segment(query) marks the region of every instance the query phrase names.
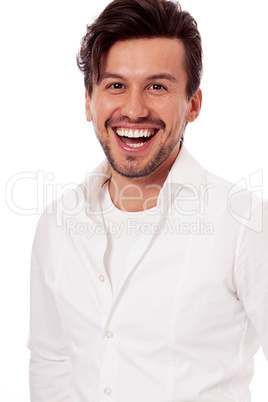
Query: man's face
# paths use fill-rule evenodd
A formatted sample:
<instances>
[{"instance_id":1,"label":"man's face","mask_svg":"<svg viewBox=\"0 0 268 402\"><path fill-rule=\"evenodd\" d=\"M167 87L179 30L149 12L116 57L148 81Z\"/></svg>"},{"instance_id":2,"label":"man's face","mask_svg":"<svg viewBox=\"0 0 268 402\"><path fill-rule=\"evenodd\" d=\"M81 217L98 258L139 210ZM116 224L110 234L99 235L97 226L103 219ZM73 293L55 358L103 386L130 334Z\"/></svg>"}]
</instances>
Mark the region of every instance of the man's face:
<instances>
[{"instance_id":1,"label":"man's face","mask_svg":"<svg viewBox=\"0 0 268 402\"><path fill-rule=\"evenodd\" d=\"M101 64L100 79L98 83L93 85L93 91L90 99L86 93L86 105L87 119L93 121L95 131L108 160L115 171L126 177L134 178L147 176L161 165L175 159L178 151L180 140L185 128L186 121L193 121L199 113L201 100L200 94L198 114L196 114L196 103L193 99L188 101L186 91L187 77L184 67L184 45L176 39L154 38L123 41L115 43L103 58Z\"/></svg>"}]
</instances>

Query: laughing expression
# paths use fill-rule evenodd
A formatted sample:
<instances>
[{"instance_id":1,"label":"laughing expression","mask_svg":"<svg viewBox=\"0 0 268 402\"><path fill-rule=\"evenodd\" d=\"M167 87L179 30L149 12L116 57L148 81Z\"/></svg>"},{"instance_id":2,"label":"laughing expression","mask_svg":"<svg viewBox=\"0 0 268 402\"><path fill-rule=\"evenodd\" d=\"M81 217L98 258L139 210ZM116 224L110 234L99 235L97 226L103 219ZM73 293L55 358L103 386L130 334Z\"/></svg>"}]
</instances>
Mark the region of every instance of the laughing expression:
<instances>
[{"instance_id":1,"label":"laughing expression","mask_svg":"<svg viewBox=\"0 0 268 402\"><path fill-rule=\"evenodd\" d=\"M188 100L186 92L187 77L184 67L184 46L178 39L154 38L152 39L142 39L117 42L112 46L102 59L100 77L98 82L93 85L93 90L91 98L86 92L86 111L88 121L93 121L94 129L113 171L125 177L136 178L147 176L161 167L167 167L172 164L178 152L181 138L184 132L187 121L193 121L198 115L195 99Z\"/></svg>"}]
</instances>

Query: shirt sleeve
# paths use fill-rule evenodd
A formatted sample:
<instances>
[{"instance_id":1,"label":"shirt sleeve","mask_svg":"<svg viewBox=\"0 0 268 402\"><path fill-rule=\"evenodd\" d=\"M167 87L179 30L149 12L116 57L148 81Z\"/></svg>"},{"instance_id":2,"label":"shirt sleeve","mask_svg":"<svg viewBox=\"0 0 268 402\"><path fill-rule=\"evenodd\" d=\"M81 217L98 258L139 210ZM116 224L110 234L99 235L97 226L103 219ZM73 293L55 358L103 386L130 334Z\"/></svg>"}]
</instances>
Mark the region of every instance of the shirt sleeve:
<instances>
[{"instance_id":1,"label":"shirt sleeve","mask_svg":"<svg viewBox=\"0 0 268 402\"><path fill-rule=\"evenodd\" d=\"M69 382L72 369L61 325L60 319L52 291L46 286L44 271L42 243L42 219L41 217L36 233L33 246L31 266L30 321L30 330L28 342L28 347L31 351L30 364L30 388L31 402L70 402L70 387Z\"/></svg>"},{"instance_id":2,"label":"shirt sleeve","mask_svg":"<svg viewBox=\"0 0 268 402\"><path fill-rule=\"evenodd\" d=\"M259 336L265 356L268 361L268 201L258 202L258 204L251 213L247 225L241 227L238 249L236 268L238 296L242 302L249 319Z\"/></svg>"}]
</instances>

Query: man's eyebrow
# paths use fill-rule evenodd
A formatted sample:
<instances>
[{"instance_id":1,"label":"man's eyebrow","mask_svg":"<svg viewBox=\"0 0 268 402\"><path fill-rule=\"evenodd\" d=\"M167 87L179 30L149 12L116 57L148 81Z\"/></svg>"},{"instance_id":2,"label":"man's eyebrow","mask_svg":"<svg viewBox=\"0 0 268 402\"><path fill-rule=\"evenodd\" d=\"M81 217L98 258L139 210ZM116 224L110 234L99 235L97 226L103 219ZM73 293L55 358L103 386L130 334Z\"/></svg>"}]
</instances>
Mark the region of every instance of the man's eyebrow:
<instances>
[{"instance_id":1,"label":"man's eyebrow","mask_svg":"<svg viewBox=\"0 0 268 402\"><path fill-rule=\"evenodd\" d=\"M154 80L163 79L168 80L172 82L177 83L178 82L176 78L172 75L168 73L158 73L160 74L155 74L147 77L146 80ZM126 80L125 77L122 76L118 74L106 72L102 74L101 73L98 83L101 83L102 80L107 79L113 79Z\"/></svg>"},{"instance_id":2,"label":"man's eyebrow","mask_svg":"<svg viewBox=\"0 0 268 402\"><path fill-rule=\"evenodd\" d=\"M177 83L178 82L176 78L172 75L168 73L162 73L158 74L155 74L148 77L147 76L147 80L154 80L163 79L171 81L175 83Z\"/></svg>"},{"instance_id":3,"label":"man's eyebrow","mask_svg":"<svg viewBox=\"0 0 268 402\"><path fill-rule=\"evenodd\" d=\"M117 79L124 80L126 79L122 76L118 74L106 72L102 74L101 74L99 78L98 83L101 83L102 80L107 79Z\"/></svg>"}]
</instances>

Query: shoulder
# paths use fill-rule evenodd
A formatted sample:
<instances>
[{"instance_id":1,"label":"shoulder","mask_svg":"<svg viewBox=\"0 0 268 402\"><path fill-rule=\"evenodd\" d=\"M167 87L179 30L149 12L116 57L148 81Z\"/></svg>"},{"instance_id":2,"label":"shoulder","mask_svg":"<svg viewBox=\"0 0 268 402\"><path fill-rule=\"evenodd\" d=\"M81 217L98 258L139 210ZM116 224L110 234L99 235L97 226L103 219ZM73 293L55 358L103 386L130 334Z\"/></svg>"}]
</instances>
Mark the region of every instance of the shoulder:
<instances>
[{"instance_id":1,"label":"shoulder","mask_svg":"<svg viewBox=\"0 0 268 402\"><path fill-rule=\"evenodd\" d=\"M66 235L66 231L70 222L87 221L92 213L93 215L99 213L97 205L98 194L103 184L110 176L110 168L108 162L104 161L91 172L87 174L85 179L81 183L66 191L58 198L46 206L39 220L38 227L41 236L48 241L53 242L55 238L59 239Z\"/></svg>"},{"instance_id":2,"label":"shoulder","mask_svg":"<svg viewBox=\"0 0 268 402\"><path fill-rule=\"evenodd\" d=\"M236 183L233 183L224 179L209 171L205 171L206 179L206 184L208 187L210 203L215 206L217 205L218 211L224 210L227 211L229 215L241 222L241 218L247 221L250 217L253 211L267 206L267 200L264 200L260 191L253 191L248 184L250 181L245 178Z\"/></svg>"}]
</instances>

